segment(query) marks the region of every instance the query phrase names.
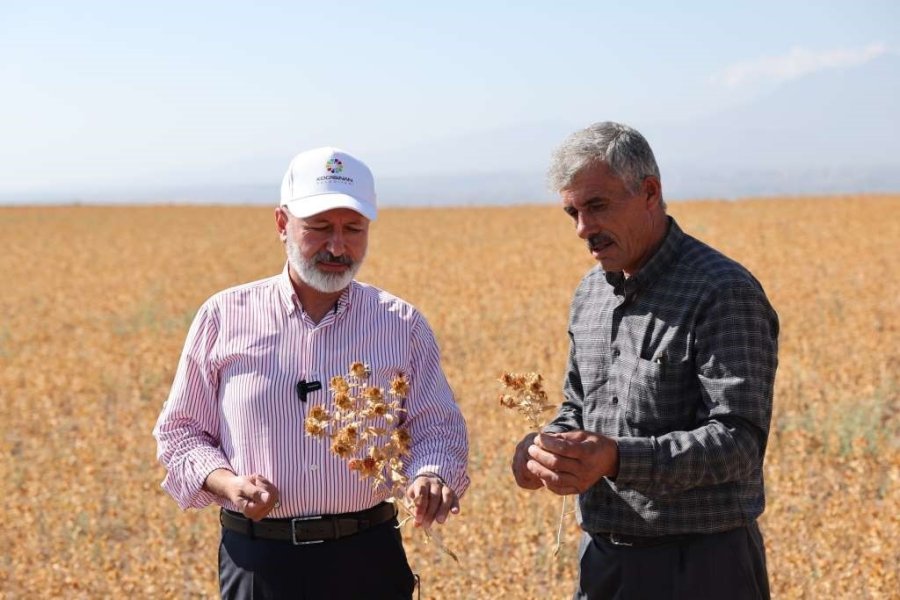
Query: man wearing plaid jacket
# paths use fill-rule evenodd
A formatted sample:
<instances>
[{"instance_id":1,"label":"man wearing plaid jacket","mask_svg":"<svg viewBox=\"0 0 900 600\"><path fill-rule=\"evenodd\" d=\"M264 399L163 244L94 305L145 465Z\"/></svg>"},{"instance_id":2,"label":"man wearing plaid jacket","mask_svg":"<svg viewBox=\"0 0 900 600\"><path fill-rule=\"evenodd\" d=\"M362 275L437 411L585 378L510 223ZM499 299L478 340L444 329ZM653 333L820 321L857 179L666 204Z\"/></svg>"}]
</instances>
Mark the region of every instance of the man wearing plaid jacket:
<instances>
[{"instance_id":1,"label":"man wearing plaid jacket","mask_svg":"<svg viewBox=\"0 0 900 600\"><path fill-rule=\"evenodd\" d=\"M529 435L518 444L511 467L519 486L530 490L545 487L560 495L579 493L578 518L583 530L577 598L769 598L764 544L756 520L764 509L763 464L770 422L777 357L778 318L758 281L741 265L682 231L666 211L659 172L651 147L639 132L624 125L605 121L572 134L555 153L549 177L577 231L599 264L584 277L573 298L569 326L570 350L563 403L555 419L539 434Z\"/></svg>"}]
</instances>

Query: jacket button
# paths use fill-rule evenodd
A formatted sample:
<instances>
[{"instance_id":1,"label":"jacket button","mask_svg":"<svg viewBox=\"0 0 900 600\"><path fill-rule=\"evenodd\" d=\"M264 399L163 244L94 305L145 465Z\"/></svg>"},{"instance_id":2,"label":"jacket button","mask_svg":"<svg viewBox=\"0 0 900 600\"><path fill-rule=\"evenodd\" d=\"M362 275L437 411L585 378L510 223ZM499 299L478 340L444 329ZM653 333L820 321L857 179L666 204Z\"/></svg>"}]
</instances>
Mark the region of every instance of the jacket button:
<instances>
[{"instance_id":1,"label":"jacket button","mask_svg":"<svg viewBox=\"0 0 900 600\"><path fill-rule=\"evenodd\" d=\"M617 404L618 402L618 398L617 396L613 396L611 400L611 401L613 404Z\"/></svg>"}]
</instances>

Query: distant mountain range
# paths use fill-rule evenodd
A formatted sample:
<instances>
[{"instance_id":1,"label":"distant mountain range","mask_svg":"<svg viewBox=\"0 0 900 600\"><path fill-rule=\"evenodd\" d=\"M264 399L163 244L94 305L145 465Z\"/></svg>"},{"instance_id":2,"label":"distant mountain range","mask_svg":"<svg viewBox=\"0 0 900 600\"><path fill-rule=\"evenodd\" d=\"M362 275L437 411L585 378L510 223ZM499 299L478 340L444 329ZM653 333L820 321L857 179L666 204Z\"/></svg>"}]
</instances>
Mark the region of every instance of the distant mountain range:
<instances>
[{"instance_id":1,"label":"distant mountain range","mask_svg":"<svg viewBox=\"0 0 900 600\"><path fill-rule=\"evenodd\" d=\"M634 124L646 135L657 154L666 199L734 198L767 195L831 194L865 192L900 192L900 57L889 53L860 66L819 72L781 85L767 96L710 117L677 123ZM385 151L369 160L377 176L380 201L385 205L418 205L539 203L554 201L544 182L545 166L554 147L570 132L586 124L555 121L535 123L426 142L414 147ZM124 191L112 189L65 194L31 194L0 198L0 202L172 202L276 204L281 179L266 184L211 186L202 183ZM666 101L662 90L659 102ZM598 115L598 120L614 115Z\"/></svg>"}]
</instances>

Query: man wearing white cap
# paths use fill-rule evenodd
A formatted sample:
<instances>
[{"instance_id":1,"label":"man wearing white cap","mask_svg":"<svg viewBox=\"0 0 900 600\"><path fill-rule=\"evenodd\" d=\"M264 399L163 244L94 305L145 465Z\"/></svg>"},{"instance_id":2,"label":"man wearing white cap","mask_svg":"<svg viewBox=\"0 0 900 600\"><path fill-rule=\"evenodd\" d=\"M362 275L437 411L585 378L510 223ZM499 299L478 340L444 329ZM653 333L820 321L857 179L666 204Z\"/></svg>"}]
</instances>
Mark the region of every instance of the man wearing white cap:
<instances>
[{"instance_id":1,"label":"man wearing white cap","mask_svg":"<svg viewBox=\"0 0 900 600\"><path fill-rule=\"evenodd\" d=\"M304 434L304 422L311 405L328 404L327 382L357 360L370 365L370 385L385 387L393 376L404 373L410 382L400 421L413 438L406 462L410 484L406 494L416 502L416 525L428 527L459 511L458 499L467 488L467 429L442 370L434 335L422 315L410 304L375 287L353 280L366 254L369 223L378 216L373 177L366 165L351 155L333 148L321 148L298 154L290 164L281 188L281 205L274 211L277 230L286 247L287 263L280 275L228 289L213 296L201 307L189 332L172 389L155 428L159 459L168 472L162 485L182 509L221 506L222 538L219 550L220 589L223 598L411 598L415 582L403 549L394 506L384 502L388 491L374 488L329 452L328 444Z\"/></svg>"}]
</instances>

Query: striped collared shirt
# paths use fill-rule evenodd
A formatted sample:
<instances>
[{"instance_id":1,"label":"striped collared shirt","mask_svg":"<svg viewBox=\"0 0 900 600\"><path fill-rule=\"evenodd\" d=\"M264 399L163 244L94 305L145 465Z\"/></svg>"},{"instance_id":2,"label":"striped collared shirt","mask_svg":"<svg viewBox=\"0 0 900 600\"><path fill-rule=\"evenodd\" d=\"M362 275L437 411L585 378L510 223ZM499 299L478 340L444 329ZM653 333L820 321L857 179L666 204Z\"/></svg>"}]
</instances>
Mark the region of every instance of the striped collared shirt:
<instances>
[{"instance_id":1,"label":"striped collared shirt","mask_svg":"<svg viewBox=\"0 0 900 600\"><path fill-rule=\"evenodd\" d=\"M580 521L584 530L644 536L729 530L752 522L765 509L762 469L771 415L777 355L778 319L758 281L742 266L685 233L670 219L669 231L660 248L640 271L627 280L622 273L605 273L598 265L584 277L573 298L569 328L571 343L564 402L556 419L546 428L551 431L579 429L601 433L617 440L620 462L617 479L603 478L579 497Z\"/></svg>"},{"instance_id":2,"label":"striped collared shirt","mask_svg":"<svg viewBox=\"0 0 900 600\"><path fill-rule=\"evenodd\" d=\"M281 506L268 515L272 518L349 512L367 509L386 497L386 490L373 491L371 480L363 480L330 452L328 440L306 436L303 423L311 406L323 403L331 410L330 377L345 374L353 361L367 362L372 371L367 383L387 389L393 376L401 372L409 378L410 389L399 418L412 435L411 455L406 458L408 476L429 472L438 475L460 496L470 483L466 471L468 444L466 426L440 365L439 353L432 331L422 315L409 303L369 285L353 281L330 312L316 325L303 311L285 268L280 275L221 291L204 303L191 326L171 391L153 432L158 442L158 458L167 471L162 486L182 508L201 508L213 503L235 510L239 509L201 488L210 472L223 467L239 475L262 474L279 489ZM322 389L308 393L306 402L300 401L296 387L300 380L322 382Z\"/></svg>"}]
</instances>

